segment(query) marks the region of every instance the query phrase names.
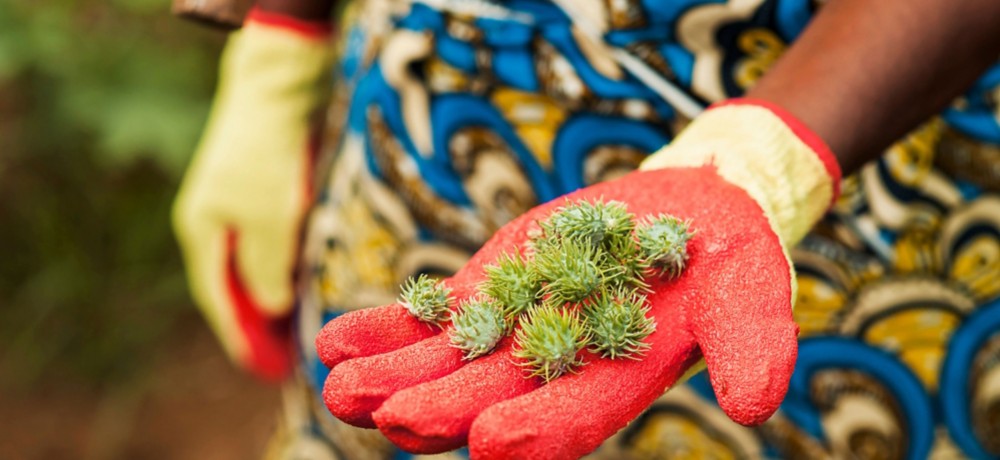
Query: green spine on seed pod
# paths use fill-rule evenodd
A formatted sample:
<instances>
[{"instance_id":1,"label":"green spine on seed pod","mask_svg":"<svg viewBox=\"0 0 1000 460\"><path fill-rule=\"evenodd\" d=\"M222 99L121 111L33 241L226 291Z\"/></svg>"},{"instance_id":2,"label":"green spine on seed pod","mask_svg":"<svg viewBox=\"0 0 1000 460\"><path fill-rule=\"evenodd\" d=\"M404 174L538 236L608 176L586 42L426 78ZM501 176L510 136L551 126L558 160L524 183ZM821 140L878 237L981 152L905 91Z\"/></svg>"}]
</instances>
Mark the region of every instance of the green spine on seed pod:
<instances>
[{"instance_id":1,"label":"green spine on seed pod","mask_svg":"<svg viewBox=\"0 0 1000 460\"><path fill-rule=\"evenodd\" d=\"M449 297L451 290L445 287L438 281L422 273L417 277L408 279L401 292L400 302L411 315L422 321L442 327L441 323L445 322L449 316Z\"/></svg>"},{"instance_id":2,"label":"green spine on seed pod","mask_svg":"<svg viewBox=\"0 0 1000 460\"><path fill-rule=\"evenodd\" d=\"M650 345L642 341L656 330L656 323L646 316L649 311L646 297L630 289L618 288L611 290L606 290L585 305L583 312L590 339L590 350L606 358L614 359L624 357L636 359L649 349Z\"/></svg>"},{"instance_id":3,"label":"green spine on seed pod","mask_svg":"<svg viewBox=\"0 0 1000 460\"><path fill-rule=\"evenodd\" d=\"M486 280L480 287L480 291L496 300L508 321L514 321L523 312L535 305L541 294L541 280L537 272L530 267L528 262L519 255L502 254L495 263L486 267Z\"/></svg>"},{"instance_id":4,"label":"green spine on seed pod","mask_svg":"<svg viewBox=\"0 0 1000 460\"><path fill-rule=\"evenodd\" d=\"M686 264L688 258L687 244L692 235L689 222L680 220L670 215L661 214L657 217L648 219L646 223L637 227L636 232L642 255L652 267L658 269L672 278L679 276Z\"/></svg>"},{"instance_id":5,"label":"green spine on seed pod","mask_svg":"<svg viewBox=\"0 0 1000 460\"><path fill-rule=\"evenodd\" d=\"M622 202L614 201L605 202L599 201L595 202L579 201L560 208L545 221L541 223L541 227L547 236L577 240L587 242L594 246L608 248L613 244L629 239L635 226L634 217Z\"/></svg>"},{"instance_id":6,"label":"green spine on seed pod","mask_svg":"<svg viewBox=\"0 0 1000 460\"><path fill-rule=\"evenodd\" d=\"M649 291L650 285L643 280L650 268L650 264L643 256L636 240L631 236L611 244L606 255L602 260L606 273L608 274L605 285L611 288L619 287L637 289L643 291Z\"/></svg>"},{"instance_id":7,"label":"green spine on seed pod","mask_svg":"<svg viewBox=\"0 0 1000 460\"><path fill-rule=\"evenodd\" d=\"M613 201L606 203L580 201L563 207L543 222L529 243L530 259L518 253L500 255L494 263L485 267L486 280L477 288L481 294L461 303L456 311L451 312L449 306L450 289L426 275L410 278L403 288L400 301L414 317L441 327L450 318L452 325L448 332L451 345L464 351L464 359L470 360L490 353L504 337L516 329L514 355L530 375L540 377L548 382L584 363L579 353L585 348L608 359L624 358L639 359L651 346L643 341L656 330L656 323L650 317L646 297L639 292L651 290L644 278L657 269L672 277L679 276L688 259L687 244L692 235L689 223L669 215L647 216L639 226L623 203Z\"/></svg>"},{"instance_id":8,"label":"green spine on seed pod","mask_svg":"<svg viewBox=\"0 0 1000 460\"><path fill-rule=\"evenodd\" d=\"M622 270L621 267L613 266L602 260L605 256L602 250L596 249L591 245L574 239L563 239L556 242L546 243L540 246L534 257L533 266L545 284L542 290L543 295L548 295L548 300L557 305L581 302L600 289L607 278Z\"/></svg>"},{"instance_id":9,"label":"green spine on seed pod","mask_svg":"<svg viewBox=\"0 0 1000 460\"><path fill-rule=\"evenodd\" d=\"M529 310L527 314L521 318L520 327L515 333L516 347L513 355L522 360L519 364L525 368L531 376L542 377L547 383L568 371L573 372L574 368L582 364L582 360L577 354L585 347L588 341L587 329L579 317L579 311L555 307L547 302L541 306Z\"/></svg>"},{"instance_id":10,"label":"green spine on seed pod","mask_svg":"<svg viewBox=\"0 0 1000 460\"><path fill-rule=\"evenodd\" d=\"M471 360L491 352L508 332L509 326L502 309L491 300L487 298L477 297L461 303L458 311L451 316L453 326L449 331L451 345L464 351L464 359Z\"/></svg>"}]
</instances>

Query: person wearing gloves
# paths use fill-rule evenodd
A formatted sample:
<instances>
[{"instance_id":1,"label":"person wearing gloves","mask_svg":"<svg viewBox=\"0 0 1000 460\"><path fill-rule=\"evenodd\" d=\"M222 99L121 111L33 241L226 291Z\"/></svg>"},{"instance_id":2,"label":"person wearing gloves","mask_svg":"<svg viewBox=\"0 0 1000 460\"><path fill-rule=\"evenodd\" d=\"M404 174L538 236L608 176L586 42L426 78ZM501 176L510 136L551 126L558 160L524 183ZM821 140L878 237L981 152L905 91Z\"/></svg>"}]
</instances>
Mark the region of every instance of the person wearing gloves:
<instances>
[{"instance_id":1,"label":"person wearing gloves","mask_svg":"<svg viewBox=\"0 0 1000 460\"><path fill-rule=\"evenodd\" d=\"M328 2L260 2L227 48L215 107L203 141L179 196L175 216L194 294L234 360L266 378L287 377L282 425L268 453L277 458L397 458L405 452L479 458L844 458L983 458L1000 453L994 416L1000 409L1000 288L1000 113L997 109L1000 4L989 1L732 0L727 2L633 0L604 2L358 0L345 5L323 142L311 142L310 122L329 78ZM621 201L635 215L669 213L691 223L687 268L677 279L652 281L648 314L658 325L641 360L609 360L584 351L582 371L544 383L524 375L509 340L472 362L448 344L447 335L416 320L397 301L399 284L420 273L441 276L455 301L472 296L501 252L522 252L540 222L569 200Z\"/></svg>"}]
</instances>

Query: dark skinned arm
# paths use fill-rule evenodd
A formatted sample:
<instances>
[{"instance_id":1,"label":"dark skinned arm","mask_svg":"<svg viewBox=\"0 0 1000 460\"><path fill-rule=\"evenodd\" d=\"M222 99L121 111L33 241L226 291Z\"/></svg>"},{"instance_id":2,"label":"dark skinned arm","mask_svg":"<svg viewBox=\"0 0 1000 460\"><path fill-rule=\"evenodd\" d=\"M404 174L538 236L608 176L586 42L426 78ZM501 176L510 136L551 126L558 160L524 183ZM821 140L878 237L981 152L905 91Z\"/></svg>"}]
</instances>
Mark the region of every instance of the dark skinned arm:
<instances>
[{"instance_id":1,"label":"dark skinned arm","mask_svg":"<svg viewBox=\"0 0 1000 460\"><path fill-rule=\"evenodd\" d=\"M172 12L181 17L222 29L232 30L237 29L241 26L248 11L255 5L262 10L279 14L306 21L315 21L329 19L335 0L264 0L260 1L248 0L173 0Z\"/></svg>"},{"instance_id":2,"label":"dark skinned arm","mask_svg":"<svg viewBox=\"0 0 1000 460\"><path fill-rule=\"evenodd\" d=\"M1000 0L832 0L826 5L789 50L746 96L776 103L792 113L825 140L837 157L846 174L883 152L890 144L945 107L1000 57Z\"/></svg>"},{"instance_id":3,"label":"dark skinned arm","mask_svg":"<svg viewBox=\"0 0 1000 460\"><path fill-rule=\"evenodd\" d=\"M791 48L746 96L775 102L795 115L827 142L838 158L846 174L878 155L893 142L943 108L1000 57L1000 0L830 0ZM306 20L328 19L335 0L258 0L258 8Z\"/></svg>"},{"instance_id":4,"label":"dark skinned arm","mask_svg":"<svg viewBox=\"0 0 1000 460\"><path fill-rule=\"evenodd\" d=\"M266 11L284 14L284 15L308 21L329 20L335 1L336 0L258 0L256 3L259 9Z\"/></svg>"}]
</instances>

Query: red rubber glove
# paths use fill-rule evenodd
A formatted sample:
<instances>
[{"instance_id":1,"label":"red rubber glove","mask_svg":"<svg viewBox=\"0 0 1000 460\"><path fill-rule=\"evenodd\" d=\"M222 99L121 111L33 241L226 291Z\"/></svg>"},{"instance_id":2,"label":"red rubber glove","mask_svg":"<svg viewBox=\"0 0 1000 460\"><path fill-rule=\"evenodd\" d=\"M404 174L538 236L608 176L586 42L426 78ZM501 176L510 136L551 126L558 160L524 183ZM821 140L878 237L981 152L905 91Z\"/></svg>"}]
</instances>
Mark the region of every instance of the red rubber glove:
<instances>
[{"instance_id":1,"label":"red rubber glove","mask_svg":"<svg viewBox=\"0 0 1000 460\"><path fill-rule=\"evenodd\" d=\"M320 358L332 369L323 392L326 404L334 415L357 426L377 427L398 446L416 453L439 453L468 443L473 458L576 458L589 452L628 423L704 358L720 406L734 421L749 425L762 423L777 409L785 394L795 361L798 328L792 319L794 277L785 244L800 238L834 198L839 175L834 159L818 139L780 110L742 102L709 110L670 146L647 160L654 169L583 189L565 197L572 202L597 199L622 201L635 216L665 213L690 220L694 235L688 244L689 262L679 279L652 281L653 292L648 298L658 329L645 340L652 346L641 360L607 360L587 352L580 373L564 375L543 386L538 379L528 379L512 357L509 337L491 355L464 362L460 350L448 346L448 336L409 316L400 304L349 313L329 323L316 340ZM483 266L494 261L500 253L523 247L531 231L565 201L561 199L535 208L502 228L456 275L445 281L457 301L471 296L485 276ZM722 125L728 125L740 141L728 146L716 139Z\"/></svg>"}]
</instances>

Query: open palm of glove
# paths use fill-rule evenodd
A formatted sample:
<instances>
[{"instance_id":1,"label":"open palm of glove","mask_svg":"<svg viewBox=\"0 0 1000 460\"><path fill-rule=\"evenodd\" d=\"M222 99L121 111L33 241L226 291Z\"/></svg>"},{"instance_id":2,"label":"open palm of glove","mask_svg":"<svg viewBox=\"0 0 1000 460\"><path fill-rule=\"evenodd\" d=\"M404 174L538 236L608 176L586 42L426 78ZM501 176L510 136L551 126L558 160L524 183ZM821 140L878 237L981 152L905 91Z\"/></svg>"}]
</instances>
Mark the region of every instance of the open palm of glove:
<instances>
[{"instance_id":1,"label":"open palm of glove","mask_svg":"<svg viewBox=\"0 0 1000 460\"><path fill-rule=\"evenodd\" d=\"M447 334L441 334L407 314L400 304L350 314L329 324L320 339L321 358L332 368L323 396L334 415L355 425L379 428L400 447L417 452L436 452L456 448L468 442L475 458L569 458L590 451L640 413L704 355L721 406L736 422L756 424L770 416L783 398L795 360L797 327L792 320L790 268L778 239L760 208L742 190L723 181L710 166L697 169L671 169L637 173L569 195L567 200L618 200L637 216L665 213L690 221L695 234L688 244L690 260L678 280L653 279L649 314L655 317L658 329L646 339L651 346L644 358L611 360L590 355L578 374L565 375L543 385L537 379L527 378L510 353L513 345L509 338L491 355L468 362L460 350L450 347ZM483 266L494 261L500 253L525 245L529 232L561 203L562 199L535 209L501 229L458 274L446 281L457 300L473 295L485 276Z\"/></svg>"},{"instance_id":2,"label":"open palm of glove","mask_svg":"<svg viewBox=\"0 0 1000 460\"><path fill-rule=\"evenodd\" d=\"M668 214L689 222L694 233L687 246L690 260L678 279L650 277L649 315L655 318L657 329L644 340L651 346L641 359L607 359L583 350L585 364L577 374L566 374L547 383L527 377L512 352L517 346L508 336L491 354L471 361L463 360L463 351L450 346L448 335L410 316L401 304L351 312L330 322L316 339L319 356L331 370L324 389L324 400L334 416L360 427L376 427L401 448L418 453L442 452L468 444L473 458L576 458L591 451L628 423L704 358L720 406L734 421L749 425L763 423L777 408L785 395L796 357L798 327L792 320L793 274L783 243L784 233L774 226L774 210L764 211L760 199L723 176L715 165L673 166L630 174L617 180L589 187L534 209L501 228L459 272L444 281L456 302L474 295L486 276L484 268L504 252L522 251L540 223L567 201L619 201L637 216ZM800 218L815 219L829 202L833 173L811 189L825 191L811 198L822 209ZM809 152L814 170L825 175L821 162ZM670 155L682 155L685 141Z\"/></svg>"}]
</instances>

